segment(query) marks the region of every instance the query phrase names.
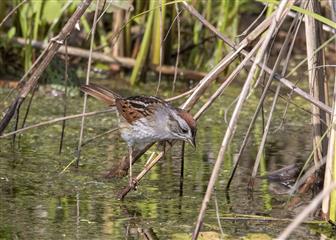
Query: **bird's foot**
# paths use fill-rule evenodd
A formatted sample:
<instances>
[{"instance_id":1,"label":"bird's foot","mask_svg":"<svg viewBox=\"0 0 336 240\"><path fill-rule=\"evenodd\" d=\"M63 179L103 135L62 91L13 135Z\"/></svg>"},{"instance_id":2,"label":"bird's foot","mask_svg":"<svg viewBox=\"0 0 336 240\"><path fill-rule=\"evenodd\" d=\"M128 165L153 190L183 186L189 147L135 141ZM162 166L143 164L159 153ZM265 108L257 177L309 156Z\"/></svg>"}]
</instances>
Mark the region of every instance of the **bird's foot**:
<instances>
[{"instance_id":1,"label":"bird's foot","mask_svg":"<svg viewBox=\"0 0 336 240\"><path fill-rule=\"evenodd\" d=\"M64 40L61 40L59 36L58 35L50 39L50 42L54 42L60 45L64 45Z\"/></svg>"},{"instance_id":2,"label":"bird's foot","mask_svg":"<svg viewBox=\"0 0 336 240\"><path fill-rule=\"evenodd\" d=\"M134 190L137 190L138 182L139 181L135 178L131 178L129 182L130 187Z\"/></svg>"}]
</instances>

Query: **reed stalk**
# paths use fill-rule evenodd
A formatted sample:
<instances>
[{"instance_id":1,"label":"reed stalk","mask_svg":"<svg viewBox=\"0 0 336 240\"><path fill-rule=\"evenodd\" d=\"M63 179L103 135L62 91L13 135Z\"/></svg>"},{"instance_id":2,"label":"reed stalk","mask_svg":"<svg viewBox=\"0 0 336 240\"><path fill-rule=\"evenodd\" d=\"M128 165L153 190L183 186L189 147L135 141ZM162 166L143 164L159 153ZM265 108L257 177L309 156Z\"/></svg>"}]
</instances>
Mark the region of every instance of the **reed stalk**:
<instances>
[{"instance_id":1,"label":"reed stalk","mask_svg":"<svg viewBox=\"0 0 336 240\"><path fill-rule=\"evenodd\" d=\"M88 61L86 76L86 85L88 85L90 81L91 66L92 60L92 54L94 42L95 33L96 31L99 8L100 7L98 7L101 0L97 0L92 27L92 30L90 42L90 55ZM80 156L82 143L84 131L85 116L84 115L86 111L87 101L87 93L85 93L84 96L82 112L83 115L81 119L81 124L80 128L78 145L77 150L77 156L76 167L80 166L79 165Z\"/></svg>"},{"instance_id":2,"label":"reed stalk","mask_svg":"<svg viewBox=\"0 0 336 240\"><path fill-rule=\"evenodd\" d=\"M125 46L124 50L125 54L126 57L130 57L131 55L132 50L131 47L132 42L131 35L131 25L132 27L131 23L130 23L125 26L124 38L125 40ZM126 16L129 17L129 13L127 13ZM130 19L126 19L127 22Z\"/></svg>"},{"instance_id":3,"label":"reed stalk","mask_svg":"<svg viewBox=\"0 0 336 240\"><path fill-rule=\"evenodd\" d=\"M284 42L278 54L278 56L275 62L272 73L270 74L267 82L259 102L256 112L253 117L251 123L254 122L257 115L256 114L262 106L264 101L266 92L270 86L272 80L274 75L278 70L284 58L285 59L281 73L281 76L285 75L294 44L293 40L290 45L290 37L294 32L294 40L297 35L301 21L298 16L293 20L293 21L289 29L289 33L286 37ZM272 105L263 134L258 151L250 182L249 186L252 187L255 178L257 173L258 166L260 161L264 159L264 149L266 141L267 136L269 131L273 113L275 109L277 100L280 93L281 86L278 82L277 86ZM244 140L244 144L242 144L242 148L246 143L244 138ZM249 127L248 133L251 128L251 124ZM286 51L287 53L286 59L285 56ZM240 158L241 154L237 157Z\"/></svg>"},{"instance_id":4,"label":"reed stalk","mask_svg":"<svg viewBox=\"0 0 336 240\"><path fill-rule=\"evenodd\" d=\"M166 7L165 0L155 0L157 5L160 5L160 7L155 9L154 12L153 33L152 37L151 58L151 63L155 65L161 64L160 63L161 55L162 49L161 51L162 46L162 42L163 36L162 37L163 30L162 26L165 26L165 19Z\"/></svg>"},{"instance_id":5,"label":"reed stalk","mask_svg":"<svg viewBox=\"0 0 336 240\"><path fill-rule=\"evenodd\" d=\"M125 46L124 48L125 40L125 36L124 34L120 34L116 41L113 41L112 50L112 56L117 57L121 56L122 57L124 56L124 52ZM119 9L113 13L113 22L112 29L113 27L113 32L117 32L121 27L123 25L124 15L124 10Z\"/></svg>"},{"instance_id":6,"label":"reed stalk","mask_svg":"<svg viewBox=\"0 0 336 240\"><path fill-rule=\"evenodd\" d=\"M323 65L324 61L323 49L314 54L314 50L320 46L322 42L321 35L322 31L322 27L320 23L310 16L306 15L305 18L306 41L307 49L308 68L309 86L310 94L322 102L327 103L327 95L328 97L324 68L317 68L315 67ZM322 140L322 145L319 146L317 144L320 140L322 133L326 131L326 126L321 123L321 119L325 122L327 122L327 116L325 112L319 108L313 105L311 106L313 115L312 117L313 135L313 142L314 146L318 146L317 151L314 154L314 161L316 166L327 153L327 139ZM315 1L309 1L308 6L308 10L318 13L320 13L320 3Z\"/></svg>"},{"instance_id":7,"label":"reed stalk","mask_svg":"<svg viewBox=\"0 0 336 240\"><path fill-rule=\"evenodd\" d=\"M328 166L332 165L332 179L334 182L336 179L336 156L335 152L336 148L336 131L334 127L331 128L331 133L329 145L327 158L328 164ZM333 222L335 225L336 221L336 192L334 189L331 193L330 199L329 220ZM336 124L336 75L334 71L334 84L333 105L333 112L331 126L335 126ZM335 23L336 19L336 2L330 0L331 14L332 19ZM325 171L325 176L328 175L327 177L330 179L330 171L327 170L331 168L327 168L326 166ZM324 186L324 188L326 188L331 184L329 179L329 181ZM334 41L334 46L336 46L336 41ZM336 29L334 29L334 34L336 33ZM329 148L331 148L330 152Z\"/></svg>"},{"instance_id":8,"label":"reed stalk","mask_svg":"<svg viewBox=\"0 0 336 240\"><path fill-rule=\"evenodd\" d=\"M206 192L203 199L201 208L198 217L195 228L193 232L192 239L196 240L200 231L201 227L203 223L206 209L211 197L222 163L224 159L224 155L235 131L236 125L243 105L249 92L253 77L258 65L261 61L268 45L274 32L282 18L281 16L285 16L288 11L286 7L288 1L283 0L279 5L275 15L272 20L271 24L263 42L261 46L261 50L258 54L251 68L240 94L236 105L223 139L220 150L209 181Z\"/></svg>"}]
</instances>

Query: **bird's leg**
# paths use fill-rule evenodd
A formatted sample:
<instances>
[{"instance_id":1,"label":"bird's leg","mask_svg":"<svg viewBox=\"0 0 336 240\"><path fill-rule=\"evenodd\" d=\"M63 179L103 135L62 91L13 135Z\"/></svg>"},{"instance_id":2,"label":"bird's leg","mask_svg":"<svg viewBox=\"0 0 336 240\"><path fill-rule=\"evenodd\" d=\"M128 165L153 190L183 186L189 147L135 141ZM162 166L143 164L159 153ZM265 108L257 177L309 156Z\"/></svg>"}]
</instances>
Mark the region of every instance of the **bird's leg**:
<instances>
[{"instance_id":1,"label":"bird's leg","mask_svg":"<svg viewBox=\"0 0 336 240\"><path fill-rule=\"evenodd\" d=\"M138 183L136 178L133 179L132 175L132 171L133 155L133 148L131 147L129 147L129 184L130 188L134 189L135 190L137 186L137 182Z\"/></svg>"},{"instance_id":2,"label":"bird's leg","mask_svg":"<svg viewBox=\"0 0 336 240\"><path fill-rule=\"evenodd\" d=\"M133 159L132 154L133 154L133 150L131 146L129 146L129 183L131 187L132 185L133 180L132 177L132 163Z\"/></svg>"}]
</instances>

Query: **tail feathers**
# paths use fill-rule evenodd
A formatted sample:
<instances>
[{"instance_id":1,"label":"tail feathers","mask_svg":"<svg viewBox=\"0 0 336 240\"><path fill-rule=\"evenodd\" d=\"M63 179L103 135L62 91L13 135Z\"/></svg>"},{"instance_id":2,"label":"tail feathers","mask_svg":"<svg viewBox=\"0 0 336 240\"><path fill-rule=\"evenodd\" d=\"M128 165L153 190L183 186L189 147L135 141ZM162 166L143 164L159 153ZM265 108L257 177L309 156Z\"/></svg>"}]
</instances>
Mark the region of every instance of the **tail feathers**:
<instances>
[{"instance_id":1,"label":"tail feathers","mask_svg":"<svg viewBox=\"0 0 336 240\"><path fill-rule=\"evenodd\" d=\"M121 96L116 93L115 93L108 89L95 84L90 84L88 85L83 85L80 87L81 91L82 91L93 97L97 98L97 99L102 101L106 103L111 106L114 106L115 104L115 100L118 98L122 98Z\"/></svg>"}]
</instances>

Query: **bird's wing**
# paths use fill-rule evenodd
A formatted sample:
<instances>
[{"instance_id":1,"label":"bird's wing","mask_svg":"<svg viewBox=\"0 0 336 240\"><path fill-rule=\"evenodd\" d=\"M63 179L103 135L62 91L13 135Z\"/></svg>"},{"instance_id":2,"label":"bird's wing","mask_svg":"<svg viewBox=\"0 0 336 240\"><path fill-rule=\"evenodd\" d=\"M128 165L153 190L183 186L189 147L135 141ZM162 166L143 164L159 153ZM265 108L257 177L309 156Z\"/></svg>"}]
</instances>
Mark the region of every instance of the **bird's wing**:
<instances>
[{"instance_id":1,"label":"bird's wing","mask_svg":"<svg viewBox=\"0 0 336 240\"><path fill-rule=\"evenodd\" d=\"M116 99L122 98L121 96L114 92L108 89L95 84L91 84L87 85L82 85L80 88L81 90L89 95L94 97L106 103L111 106L115 106L116 104Z\"/></svg>"}]
</instances>

